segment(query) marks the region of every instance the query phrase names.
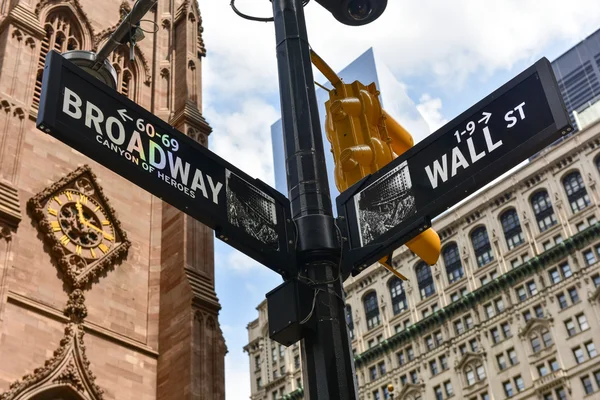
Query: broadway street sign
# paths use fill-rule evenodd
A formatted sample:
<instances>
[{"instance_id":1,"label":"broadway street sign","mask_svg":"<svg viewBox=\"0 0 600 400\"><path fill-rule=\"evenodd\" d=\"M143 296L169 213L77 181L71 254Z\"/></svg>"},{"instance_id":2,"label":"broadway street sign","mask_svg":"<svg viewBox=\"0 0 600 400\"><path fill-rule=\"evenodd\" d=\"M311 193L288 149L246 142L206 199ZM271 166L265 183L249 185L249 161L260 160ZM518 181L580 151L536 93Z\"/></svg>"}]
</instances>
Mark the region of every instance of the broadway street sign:
<instances>
[{"instance_id":1,"label":"broadway street sign","mask_svg":"<svg viewBox=\"0 0 600 400\"><path fill-rule=\"evenodd\" d=\"M217 237L280 274L293 265L292 238L287 236L294 228L289 229L289 202L286 197L264 183L249 176L152 114L63 58L59 53L52 51L47 56L43 79L42 93L37 123L39 129L53 136L213 229Z\"/></svg>"},{"instance_id":2,"label":"broadway street sign","mask_svg":"<svg viewBox=\"0 0 600 400\"><path fill-rule=\"evenodd\" d=\"M343 265L345 270L355 274L383 257L430 226L433 218L572 130L550 63L545 57L376 173L367 177L337 197L338 213L345 220L348 240L345 244Z\"/></svg>"}]
</instances>

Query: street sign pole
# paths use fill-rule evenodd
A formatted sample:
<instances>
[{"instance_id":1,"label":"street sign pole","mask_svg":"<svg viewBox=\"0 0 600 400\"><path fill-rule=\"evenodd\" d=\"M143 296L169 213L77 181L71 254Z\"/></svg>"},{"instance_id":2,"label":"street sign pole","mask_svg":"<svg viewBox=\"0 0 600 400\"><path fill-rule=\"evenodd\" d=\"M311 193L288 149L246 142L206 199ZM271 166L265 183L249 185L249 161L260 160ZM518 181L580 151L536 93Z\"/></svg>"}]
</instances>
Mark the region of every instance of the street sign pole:
<instances>
[{"instance_id":1,"label":"street sign pole","mask_svg":"<svg viewBox=\"0 0 600 400\"><path fill-rule=\"evenodd\" d=\"M303 369L307 399L356 399L356 388L347 327L345 321L345 308L339 262L341 252L333 216L326 172L326 167L311 64L311 58L305 23L302 0L273 0L273 6L277 48L277 55L289 197L292 217L297 229L297 279L310 284L314 291L313 305L310 317L313 321L312 328L305 331L303 346Z\"/></svg>"}]
</instances>

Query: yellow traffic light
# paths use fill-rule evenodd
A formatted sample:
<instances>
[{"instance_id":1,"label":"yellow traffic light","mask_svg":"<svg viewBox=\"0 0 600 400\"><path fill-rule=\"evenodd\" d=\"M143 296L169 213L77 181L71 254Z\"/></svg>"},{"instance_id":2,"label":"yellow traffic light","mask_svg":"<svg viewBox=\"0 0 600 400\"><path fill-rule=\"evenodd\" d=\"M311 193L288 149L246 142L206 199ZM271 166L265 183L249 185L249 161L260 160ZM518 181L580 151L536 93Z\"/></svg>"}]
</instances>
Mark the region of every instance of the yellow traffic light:
<instances>
[{"instance_id":1,"label":"yellow traffic light","mask_svg":"<svg viewBox=\"0 0 600 400\"><path fill-rule=\"evenodd\" d=\"M333 85L334 89L329 91L329 99L325 104L327 112L325 126L326 135L330 143L335 166L335 182L338 189L341 193L366 176L374 173L415 145L412 137L401 124L383 110L375 83L364 85L358 81L348 84L344 83L318 55L311 50L312 62ZM430 265L436 264L440 254L441 244L438 234L430 228L406 243L410 250ZM402 279L407 280L390 266L385 258L380 262Z\"/></svg>"}]
</instances>

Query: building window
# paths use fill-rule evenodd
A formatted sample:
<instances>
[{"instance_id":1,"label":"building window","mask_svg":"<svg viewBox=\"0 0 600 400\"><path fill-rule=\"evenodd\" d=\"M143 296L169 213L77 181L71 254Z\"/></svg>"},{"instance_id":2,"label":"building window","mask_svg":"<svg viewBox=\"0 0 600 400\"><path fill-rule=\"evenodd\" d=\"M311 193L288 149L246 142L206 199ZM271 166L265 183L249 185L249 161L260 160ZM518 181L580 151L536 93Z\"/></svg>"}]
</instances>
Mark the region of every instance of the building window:
<instances>
[{"instance_id":1,"label":"building window","mask_svg":"<svg viewBox=\"0 0 600 400\"><path fill-rule=\"evenodd\" d=\"M509 381L505 381L504 383L503 381L503 386L505 393L506 397L512 397L514 393L513 390L512 383Z\"/></svg>"},{"instance_id":2,"label":"building window","mask_svg":"<svg viewBox=\"0 0 600 400\"><path fill-rule=\"evenodd\" d=\"M573 212L575 213L585 208L590 204L590 200L585 187L583 181L581 174L577 171L575 171L566 176L563 180L563 185L567 194L567 197L571 206Z\"/></svg>"},{"instance_id":3,"label":"building window","mask_svg":"<svg viewBox=\"0 0 600 400\"><path fill-rule=\"evenodd\" d=\"M459 280L464 276L464 272L463 267L461 263L459 251L456 243L451 243L445 247L442 253L447 274L449 283L453 283Z\"/></svg>"},{"instance_id":4,"label":"building window","mask_svg":"<svg viewBox=\"0 0 600 400\"><path fill-rule=\"evenodd\" d=\"M519 392L523 391L525 388L524 382L521 376L519 375L514 378L514 379L516 387Z\"/></svg>"},{"instance_id":5,"label":"building window","mask_svg":"<svg viewBox=\"0 0 600 400\"><path fill-rule=\"evenodd\" d=\"M382 376L386 374L386 367L385 362L381 362L378 364L380 376Z\"/></svg>"},{"instance_id":6,"label":"building window","mask_svg":"<svg viewBox=\"0 0 600 400\"><path fill-rule=\"evenodd\" d=\"M510 250L516 247L524 242L524 237L516 210L513 208L503 213L500 218L506 242L507 242L508 248Z\"/></svg>"},{"instance_id":7,"label":"building window","mask_svg":"<svg viewBox=\"0 0 600 400\"><path fill-rule=\"evenodd\" d=\"M596 263L596 258L594 253L592 250L588 250L583 252L583 257L584 255L585 261L587 266L592 265Z\"/></svg>"},{"instance_id":8,"label":"building window","mask_svg":"<svg viewBox=\"0 0 600 400\"><path fill-rule=\"evenodd\" d=\"M261 389L262 387L262 381L261 377L257 377L259 378L256 378L256 383L257 389Z\"/></svg>"},{"instance_id":9,"label":"building window","mask_svg":"<svg viewBox=\"0 0 600 400\"><path fill-rule=\"evenodd\" d=\"M433 360L429 362L430 369L433 376L437 375L439 372L438 366L436 360Z\"/></svg>"},{"instance_id":10,"label":"building window","mask_svg":"<svg viewBox=\"0 0 600 400\"><path fill-rule=\"evenodd\" d=\"M376 366L373 366L369 368L369 374L371 381L373 381L377 379L377 370Z\"/></svg>"},{"instance_id":11,"label":"building window","mask_svg":"<svg viewBox=\"0 0 600 400\"><path fill-rule=\"evenodd\" d=\"M539 353L537 352L541 351L541 343L539 337L540 336L535 335L530 338L530 342L532 349L532 351L535 353Z\"/></svg>"},{"instance_id":12,"label":"building window","mask_svg":"<svg viewBox=\"0 0 600 400\"><path fill-rule=\"evenodd\" d=\"M587 374L586 376L582 377L581 380L584 390L585 394L590 394L594 391L591 380Z\"/></svg>"},{"instance_id":13,"label":"building window","mask_svg":"<svg viewBox=\"0 0 600 400\"><path fill-rule=\"evenodd\" d=\"M568 305L568 304L566 296L564 293L561 293L557 295L557 298L560 308L563 309L569 306Z\"/></svg>"},{"instance_id":14,"label":"building window","mask_svg":"<svg viewBox=\"0 0 600 400\"><path fill-rule=\"evenodd\" d=\"M518 360L516 352L512 347L511 349L507 350L507 354L508 354L511 365L516 365L518 362Z\"/></svg>"},{"instance_id":15,"label":"building window","mask_svg":"<svg viewBox=\"0 0 600 400\"><path fill-rule=\"evenodd\" d=\"M446 370L448 369L448 365L447 358L445 355L442 355L439 359L440 361L441 369L445 371Z\"/></svg>"},{"instance_id":16,"label":"building window","mask_svg":"<svg viewBox=\"0 0 600 400\"><path fill-rule=\"evenodd\" d=\"M545 231L556 224L557 224L557 219L555 214L547 191L542 190L535 193L531 198L531 202L538 225L541 233Z\"/></svg>"},{"instance_id":17,"label":"building window","mask_svg":"<svg viewBox=\"0 0 600 400\"><path fill-rule=\"evenodd\" d=\"M585 344L585 345L589 358L592 358L596 356L597 354L594 343L591 341L586 343Z\"/></svg>"},{"instance_id":18,"label":"building window","mask_svg":"<svg viewBox=\"0 0 600 400\"><path fill-rule=\"evenodd\" d=\"M414 360L414 352L412 346L411 346L406 349L406 351L408 360L410 361Z\"/></svg>"},{"instance_id":19,"label":"building window","mask_svg":"<svg viewBox=\"0 0 600 400\"><path fill-rule=\"evenodd\" d=\"M441 386L436 386L435 388L434 386L435 400L443 400L443 392Z\"/></svg>"},{"instance_id":20,"label":"building window","mask_svg":"<svg viewBox=\"0 0 600 400\"><path fill-rule=\"evenodd\" d=\"M490 332L492 336L492 340L494 344L499 343L501 340L500 334L498 328L494 328L490 330Z\"/></svg>"},{"instance_id":21,"label":"building window","mask_svg":"<svg viewBox=\"0 0 600 400\"><path fill-rule=\"evenodd\" d=\"M474 249L477 261L479 267L483 266L487 264L493 260L493 255L492 250L486 228L483 226L477 228L472 232L471 237L472 244Z\"/></svg>"},{"instance_id":22,"label":"building window","mask_svg":"<svg viewBox=\"0 0 600 400\"><path fill-rule=\"evenodd\" d=\"M354 338L354 329L352 313L352 309L350 305L346 304L345 309L345 314L346 322L351 340L355 339Z\"/></svg>"},{"instance_id":23,"label":"building window","mask_svg":"<svg viewBox=\"0 0 600 400\"><path fill-rule=\"evenodd\" d=\"M397 353L398 364L399 366L403 366L406 362L406 358L405 357L404 352L400 351L401 352Z\"/></svg>"},{"instance_id":24,"label":"building window","mask_svg":"<svg viewBox=\"0 0 600 400\"><path fill-rule=\"evenodd\" d=\"M373 391L373 400L381 400L379 391L377 390L375 391Z\"/></svg>"},{"instance_id":25,"label":"building window","mask_svg":"<svg viewBox=\"0 0 600 400\"><path fill-rule=\"evenodd\" d=\"M32 107L37 110L39 106L42 84L42 77L47 53L51 50L55 50L61 53L67 51L80 49L83 37L77 21L70 12L65 12L63 8L50 13L47 17L44 25L45 35L42 39L38 62Z\"/></svg>"},{"instance_id":26,"label":"building window","mask_svg":"<svg viewBox=\"0 0 600 400\"><path fill-rule=\"evenodd\" d=\"M395 277L390 280L389 287L392 303L394 316L407 309L407 304L406 293L405 293L402 280L396 277Z\"/></svg>"},{"instance_id":27,"label":"building window","mask_svg":"<svg viewBox=\"0 0 600 400\"><path fill-rule=\"evenodd\" d=\"M363 300L368 329L371 329L379 325L380 321L380 315L377 300L377 296L375 291L372 291L365 295Z\"/></svg>"},{"instance_id":28,"label":"building window","mask_svg":"<svg viewBox=\"0 0 600 400\"><path fill-rule=\"evenodd\" d=\"M465 376L467 384L467 386L470 386L474 384L475 382L475 371L471 368L469 367L465 372Z\"/></svg>"},{"instance_id":29,"label":"building window","mask_svg":"<svg viewBox=\"0 0 600 400\"><path fill-rule=\"evenodd\" d=\"M586 317L583 313L576 316L579 325L580 331L584 331L590 328Z\"/></svg>"},{"instance_id":30,"label":"building window","mask_svg":"<svg viewBox=\"0 0 600 400\"><path fill-rule=\"evenodd\" d=\"M416 275L421 297L421 299L424 299L431 296L431 295L435 294L435 287L431 272L431 268L424 262L420 262L416 267Z\"/></svg>"},{"instance_id":31,"label":"building window","mask_svg":"<svg viewBox=\"0 0 600 400\"><path fill-rule=\"evenodd\" d=\"M550 332L548 330L544 330L543 332L542 330L542 339L545 347L550 347L553 343L552 337Z\"/></svg>"},{"instance_id":32,"label":"building window","mask_svg":"<svg viewBox=\"0 0 600 400\"><path fill-rule=\"evenodd\" d=\"M506 339L511 337L512 335L510 328L510 326L508 322L504 322L506 323L501 324L501 329L502 327L503 334Z\"/></svg>"},{"instance_id":33,"label":"building window","mask_svg":"<svg viewBox=\"0 0 600 400\"><path fill-rule=\"evenodd\" d=\"M451 381L446 381L445 383L444 381L444 386L447 398L448 397L452 397L454 394L452 385ZM600 374L600 371L599 372Z\"/></svg>"},{"instance_id":34,"label":"building window","mask_svg":"<svg viewBox=\"0 0 600 400\"><path fill-rule=\"evenodd\" d=\"M498 366L500 370L503 370L507 368L506 360L504 354L502 353L496 356Z\"/></svg>"}]
</instances>

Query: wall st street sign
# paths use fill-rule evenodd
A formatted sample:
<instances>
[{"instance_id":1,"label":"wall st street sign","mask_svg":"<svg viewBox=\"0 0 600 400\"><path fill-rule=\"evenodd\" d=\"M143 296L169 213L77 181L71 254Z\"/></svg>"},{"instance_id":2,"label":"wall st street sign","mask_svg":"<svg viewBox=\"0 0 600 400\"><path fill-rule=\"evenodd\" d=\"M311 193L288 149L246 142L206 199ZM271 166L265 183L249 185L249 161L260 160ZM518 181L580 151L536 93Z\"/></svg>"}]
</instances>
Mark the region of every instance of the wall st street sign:
<instances>
[{"instance_id":1,"label":"wall st street sign","mask_svg":"<svg viewBox=\"0 0 600 400\"><path fill-rule=\"evenodd\" d=\"M46 58L41 99L36 126L41 130L53 136L213 229L217 237L280 274L293 265L294 256L289 235L290 207L287 198L264 183L251 177L152 114L63 58L59 53L51 51Z\"/></svg>"},{"instance_id":2,"label":"wall st street sign","mask_svg":"<svg viewBox=\"0 0 600 400\"><path fill-rule=\"evenodd\" d=\"M355 274L383 257L430 226L433 218L572 130L550 63L544 58L526 70L379 171L354 185L337 198L338 213L344 222L348 239L344 253L343 268Z\"/></svg>"}]
</instances>

